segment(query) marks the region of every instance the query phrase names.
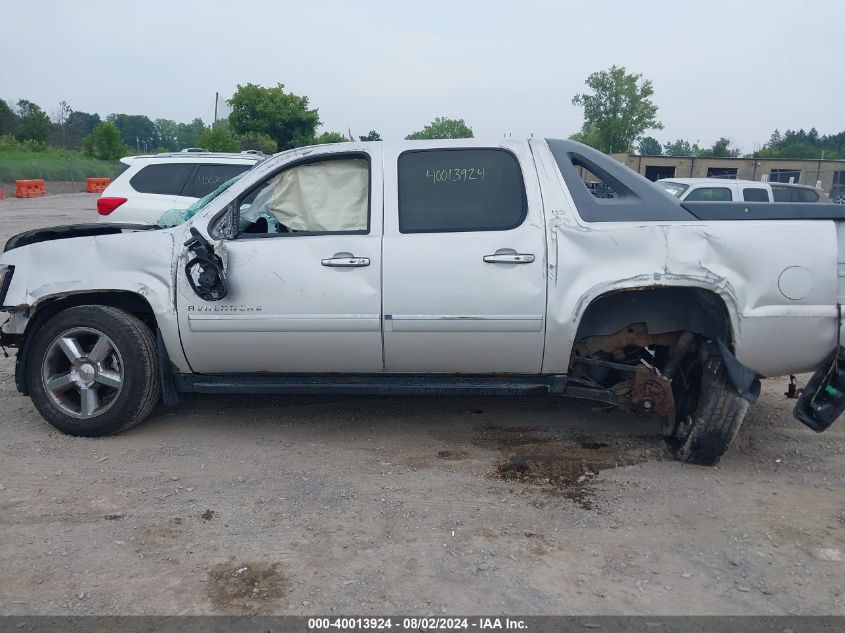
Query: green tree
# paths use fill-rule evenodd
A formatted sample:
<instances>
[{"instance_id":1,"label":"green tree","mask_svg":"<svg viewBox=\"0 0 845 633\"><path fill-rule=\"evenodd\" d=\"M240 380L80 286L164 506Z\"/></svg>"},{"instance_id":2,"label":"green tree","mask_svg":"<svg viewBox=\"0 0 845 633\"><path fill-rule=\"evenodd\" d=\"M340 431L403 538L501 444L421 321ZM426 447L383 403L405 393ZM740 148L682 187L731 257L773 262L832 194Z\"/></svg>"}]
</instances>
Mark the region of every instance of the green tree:
<instances>
[{"instance_id":1,"label":"green tree","mask_svg":"<svg viewBox=\"0 0 845 633\"><path fill-rule=\"evenodd\" d=\"M104 160L115 160L120 158L129 154L129 147L123 142L120 130L115 124L108 122L102 122L96 126L92 133L85 137L82 144L82 150L85 155Z\"/></svg>"},{"instance_id":2,"label":"green tree","mask_svg":"<svg viewBox=\"0 0 845 633\"><path fill-rule=\"evenodd\" d=\"M714 157L718 158L729 157L738 157L741 153L738 148L730 148L730 139L722 137L715 142L711 148L702 149L698 151L697 156L704 157Z\"/></svg>"},{"instance_id":3,"label":"green tree","mask_svg":"<svg viewBox=\"0 0 845 633\"><path fill-rule=\"evenodd\" d=\"M464 119L452 119L444 117L436 117L431 123L427 125L421 130L413 133L406 136L406 140L446 139L473 138L473 133L471 128L466 125Z\"/></svg>"},{"instance_id":4,"label":"green tree","mask_svg":"<svg viewBox=\"0 0 845 633\"><path fill-rule=\"evenodd\" d=\"M697 143L691 143L687 140L679 139L677 141L664 143L664 154L668 156L681 156L686 157L693 156L697 156L701 150L700 149Z\"/></svg>"},{"instance_id":5,"label":"green tree","mask_svg":"<svg viewBox=\"0 0 845 633\"><path fill-rule=\"evenodd\" d=\"M375 130L371 130L368 134L363 136L359 136L360 141L381 141L382 139L379 133Z\"/></svg>"},{"instance_id":6,"label":"green tree","mask_svg":"<svg viewBox=\"0 0 845 633\"><path fill-rule=\"evenodd\" d=\"M46 143L51 130L51 123L48 116L39 106L32 102L27 100L20 100L17 105L19 114L16 137L19 141L32 140L42 143Z\"/></svg>"},{"instance_id":7,"label":"green tree","mask_svg":"<svg viewBox=\"0 0 845 633\"><path fill-rule=\"evenodd\" d=\"M215 125L201 134L198 140L199 146L210 151L219 152L238 152L240 149L240 143L237 137L224 125Z\"/></svg>"},{"instance_id":8,"label":"green tree","mask_svg":"<svg viewBox=\"0 0 845 633\"><path fill-rule=\"evenodd\" d=\"M807 132L802 129L796 131L788 129L782 134L776 129L762 150L756 153L754 157L771 158L838 159L845 156L845 131L831 135L820 135L814 127Z\"/></svg>"},{"instance_id":9,"label":"green tree","mask_svg":"<svg viewBox=\"0 0 845 633\"><path fill-rule=\"evenodd\" d=\"M275 141L267 135L253 132L250 132L239 136L240 146L241 150L256 150L269 155L278 152L278 147Z\"/></svg>"},{"instance_id":10,"label":"green tree","mask_svg":"<svg viewBox=\"0 0 845 633\"><path fill-rule=\"evenodd\" d=\"M177 131L178 127L177 123L173 120L161 119L156 119L154 122L153 144L157 147L165 148L166 150L171 151L178 149L177 141L178 137Z\"/></svg>"},{"instance_id":11,"label":"green tree","mask_svg":"<svg viewBox=\"0 0 845 633\"><path fill-rule=\"evenodd\" d=\"M79 111L72 111L68 116L66 122L66 130L67 144L70 149L80 149L82 144L83 139L91 133L101 121L100 117L97 113L92 114Z\"/></svg>"},{"instance_id":12,"label":"green tree","mask_svg":"<svg viewBox=\"0 0 845 633\"><path fill-rule=\"evenodd\" d=\"M67 102L63 100L59 104L54 114L50 132L48 139L50 145L56 147L67 148L69 144L69 131L67 123L69 117L72 112L72 109Z\"/></svg>"},{"instance_id":13,"label":"green tree","mask_svg":"<svg viewBox=\"0 0 845 633\"><path fill-rule=\"evenodd\" d=\"M576 94L572 100L573 104L584 108L584 125L595 128L599 143L597 149L607 153L630 151L635 141L648 129L662 129L663 125L656 117L658 108L650 99L654 92L652 82L643 78L642 74L627 73L626 68L613 65L607 70L595 72L589 75L585 82L593 94Z\"/></svg>"},{"instance_id":14,"label":"green tree","mask_svg":"<svg viewBox=\"0 0 845 633\"><path fill-rule=\"evenodd\" d=\"M661 144L653 137L647 136L640 139L638 143L638 151L640 155L651 156L658 156L663 153Z\"/></svg>"},{"instance_id":15,"label":"green tree","mask_svg":"<svg viewBox=\"0 0 845 633\"><path fill-rule=\"evenodd\" d=\"M344 135L337 132L327 131L320 134L320 135L313 139L313 144L319 144L338 143L347 142L349 139Z\"/></svg>"},{"instance_id":16,"label":"green tree","mask_svg":"<svg viewBox=\"0 0 845 633\"><path fill-rule=\"evenodd\" d=\"M107 117L107 121L113 123L119 129L124 144L138 151L150 151L155 145L155 127L152 121L145 115L112 114Z\"/></svg>"},{"instance_id":17,"label":"green tree","mask_svg":"<svg viewBox=\"0 0 845 633\"><path fill-rule=\"evenodd\" d=\"M199 143L199 138L207 129L203 121L199 118L195 118L189 123L178 123L176 130L176 141L177 149L183 149L191 147L197 147Z\"/></svg>"},{"instance_id":18,"label":"green tree","mask_svg":"<svg viewBox=\"0 0 845 633\"><path fill-rule=\"evenodd\" d=\"M285 92L283 83L273 87L264 87L250 83L242 86L238 85L235 93L228 102L232 109L228 119L232 130L239 135L250 133L265 134L275 141L280 151L313 143L316 129L320 123L317 109L310 109L308 97Z\"/></svg>"},{"instance_id":19,"label":"green tree","mask_svg":"<svg viewBox=\"0 0 845 633\"><path fill-rule=\"evenodd\" d=\"M12 108L4 100L0 99L0 136L7 135L12 135L16 132L18 121L18 117Z\"/></svg>"},{"instance_id":20,"label":"green tree","mask_svg":"<svg viewBox=\"0 0 845 633\"><path fill-rule=\"evenodd\" d=\"M581 143L598 149L602 144L598 131L594 126L585 124L580 131L569 136L569 140Z\"/></svg>"}]
</instances>

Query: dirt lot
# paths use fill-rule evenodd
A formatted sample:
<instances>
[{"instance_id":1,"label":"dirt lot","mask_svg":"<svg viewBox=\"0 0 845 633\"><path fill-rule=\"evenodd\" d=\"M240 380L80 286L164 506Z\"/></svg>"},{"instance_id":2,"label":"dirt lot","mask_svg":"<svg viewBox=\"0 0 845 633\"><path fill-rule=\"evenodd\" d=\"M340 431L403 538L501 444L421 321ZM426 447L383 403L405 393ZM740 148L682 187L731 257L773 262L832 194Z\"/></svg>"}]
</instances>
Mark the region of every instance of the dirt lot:
<instances>
[{"instance_id":1,"label":"dirt lot","mask_svg":"<svg viewBox=\"0 0 845 633\"><path fill-rule=\"evenodd\" d=\"M766 381L761 401L752 408L736 446L718 468L687 467L672 461L663 449L657 423L554 398L197 397L117 437L99 440L66 437L52 430L13 386L13 358L0 361L0 614L421 613L626 614L845 614L845 423L820 436L792 420L783 379ZM74 193L30 201L0 200L0 240L29 227L93 219L94 196Z\"/></svg>"}]
</instances>

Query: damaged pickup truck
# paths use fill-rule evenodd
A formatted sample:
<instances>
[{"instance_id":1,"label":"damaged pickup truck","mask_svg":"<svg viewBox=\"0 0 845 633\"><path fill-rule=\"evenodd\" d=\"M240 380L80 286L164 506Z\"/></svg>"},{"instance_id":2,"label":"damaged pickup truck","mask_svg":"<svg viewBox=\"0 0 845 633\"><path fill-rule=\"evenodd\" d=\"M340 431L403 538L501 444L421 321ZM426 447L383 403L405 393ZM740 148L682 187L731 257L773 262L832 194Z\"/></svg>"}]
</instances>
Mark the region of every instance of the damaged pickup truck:
<instances>
[{"instance_id":1,"label":"damaged pickup truck","mask_svg":"<svg viewBox=\"0 0 845 633\"><path fill-rule=\"evenodd\" d=\"M268 159L203 199L174 227L96 224L35 230L10 238L0 261L0 305L7 314L0 343L17 349L16 384L49 423L68 434L90 436L110 435L143 421L159 403L175 406L183 393L516 394L547 392L589 400L660 419L667 444L680 461L714 465L729 447L760 388L759 378L817 371L797 402L796 416L817 432L829 427L845 407L845 369L840 364L841 301L845 290L845 208L833 204L683 203L611 158L580 144L558 140L488 143L470 140L339 144L291 150ZM598 181L615 194L596 198L584 181Z\"/></svg>"}]
</instances>

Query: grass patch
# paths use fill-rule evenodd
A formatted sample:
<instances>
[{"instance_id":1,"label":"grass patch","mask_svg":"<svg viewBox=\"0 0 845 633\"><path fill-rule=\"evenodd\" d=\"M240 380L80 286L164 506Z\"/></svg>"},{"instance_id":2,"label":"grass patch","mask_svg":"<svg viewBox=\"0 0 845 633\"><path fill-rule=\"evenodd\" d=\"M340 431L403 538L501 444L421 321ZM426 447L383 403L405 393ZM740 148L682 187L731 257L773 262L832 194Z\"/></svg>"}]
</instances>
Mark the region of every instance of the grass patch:
<instances>
[{"instance_id":1,"label":"grass patch","mask_svg":"<svg viewBox=\"0 0 845 633\"><path fill-rule=\"evenodd\" d=\"M113 177L117 174L118 161L105 161L87 157L79 151L51 149L36 152L11 149L0 150L0 182L11 183L18 179L40 178L51 181L81 181L88 177Z\"/></svg>"}]
</instances>

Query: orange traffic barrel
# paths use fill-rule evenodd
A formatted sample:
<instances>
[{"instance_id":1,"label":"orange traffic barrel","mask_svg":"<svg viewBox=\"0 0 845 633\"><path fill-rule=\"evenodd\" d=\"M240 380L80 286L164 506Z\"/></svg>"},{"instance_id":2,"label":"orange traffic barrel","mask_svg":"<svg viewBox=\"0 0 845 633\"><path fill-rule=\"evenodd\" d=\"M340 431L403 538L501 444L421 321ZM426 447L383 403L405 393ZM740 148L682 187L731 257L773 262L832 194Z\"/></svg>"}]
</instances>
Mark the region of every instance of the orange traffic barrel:
<instances>
[{"instance_id":1,"label":"orange traffic barrel","mask_svg":"<svg viewBox=\"0 0 845 633\"><path fill-rule=\"evenodd\" d=\"M86 192L91 193L102 193L110 183L110 178L86 178Z\"/></svg>"},{"instance_id":2,"label":"orange traffic barrel","mask_svg":"<svg viewBox=\"0 0 845 633\"><path fill-rule=\"evenodd\" d=\"M16 191L15 196L19 198L27 198L40 197L46 195L45 186L45 181L42 179L29 179L27 180L16 180Z\"/></svg>"}]
</instances>

